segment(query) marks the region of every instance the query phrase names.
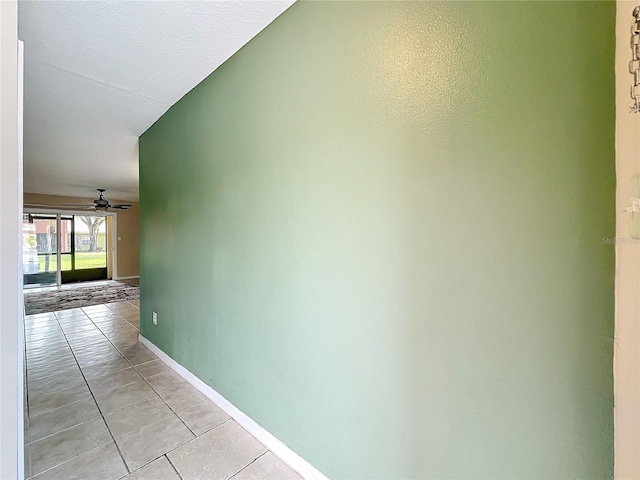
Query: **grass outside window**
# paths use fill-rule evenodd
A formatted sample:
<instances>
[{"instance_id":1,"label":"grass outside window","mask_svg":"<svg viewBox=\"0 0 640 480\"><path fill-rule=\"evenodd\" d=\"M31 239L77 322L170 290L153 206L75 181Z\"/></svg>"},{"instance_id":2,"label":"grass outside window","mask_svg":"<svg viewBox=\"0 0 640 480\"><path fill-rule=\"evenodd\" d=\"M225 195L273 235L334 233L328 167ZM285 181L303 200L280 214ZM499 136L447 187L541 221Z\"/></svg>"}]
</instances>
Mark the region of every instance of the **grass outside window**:
<instances>
[{"instance_id":1,"label":"grass outside window","mask_svg":"<svg viewBox=\"0 0 640 480\"><path fill-rule=\"evenodd\" d=\"M101 268L106 268L106 252L76 252L76 262L75 266L76 270L80 269ZM39 265L39 271L44 272L48 271L53 273L57 268L57 256L53 254L49 256L49 268L45 270L46 260L46 255L38 255ZM71 270L71 254L62 254L62 259L61 270L66 271Z\"/></svg>"}]
</instances>

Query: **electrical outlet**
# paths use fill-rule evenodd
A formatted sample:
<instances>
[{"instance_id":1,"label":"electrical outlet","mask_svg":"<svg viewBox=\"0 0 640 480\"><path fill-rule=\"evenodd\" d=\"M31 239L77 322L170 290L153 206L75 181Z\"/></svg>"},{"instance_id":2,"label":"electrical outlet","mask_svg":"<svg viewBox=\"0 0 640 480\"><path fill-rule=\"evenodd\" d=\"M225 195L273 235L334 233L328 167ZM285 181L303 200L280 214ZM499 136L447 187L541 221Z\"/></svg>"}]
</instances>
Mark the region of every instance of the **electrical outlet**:
<instances>
[{"instance_id":1,"label":"electrical outlet","mask_svg":"<svg viewBox=\"0 0 640 480\"><path fill-rule=\"evenodd\" d=\"M158 317L156 312L153 312L152 315L152 319L153 325L157 325L158 320L157 316Z\"/></svg>"}]
</instances>

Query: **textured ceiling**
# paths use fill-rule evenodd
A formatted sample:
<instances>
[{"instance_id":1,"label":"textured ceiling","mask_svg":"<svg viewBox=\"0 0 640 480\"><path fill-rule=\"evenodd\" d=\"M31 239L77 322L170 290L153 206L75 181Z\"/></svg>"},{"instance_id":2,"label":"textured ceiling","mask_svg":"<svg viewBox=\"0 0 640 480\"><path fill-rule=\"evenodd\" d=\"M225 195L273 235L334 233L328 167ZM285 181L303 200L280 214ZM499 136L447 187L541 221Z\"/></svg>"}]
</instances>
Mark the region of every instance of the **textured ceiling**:
<instances>
[{"instance_id":1,"label":"textured ceiling","mask_svg":"<svg viewBox=\"0 0 640 480\"><path fill-rule=\"evenodd\" d=\"M249 1L248 0L203 2L195 1L19 1L19 35L25 44L24 129L24 192L86 197L94 195L96 187L108 188L108 197L135 201L138 197L138 137L170 107L291 5L294 0Z\"/></svg>"}]
</instances>

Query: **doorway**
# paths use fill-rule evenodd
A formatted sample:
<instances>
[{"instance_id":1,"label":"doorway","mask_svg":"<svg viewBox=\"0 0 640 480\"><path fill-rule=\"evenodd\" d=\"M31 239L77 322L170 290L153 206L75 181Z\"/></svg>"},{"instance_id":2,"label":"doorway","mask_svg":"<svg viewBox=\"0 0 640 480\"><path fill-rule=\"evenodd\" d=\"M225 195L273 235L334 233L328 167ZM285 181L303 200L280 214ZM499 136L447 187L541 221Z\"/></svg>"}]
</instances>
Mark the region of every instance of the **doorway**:
<instances>
[{"instance_id":1,"label":"doorway","mask_svg":"<svg viewBox=\"0 0 640 480\"><path fill-rule=\"evenodd\" d=\"M77 282L104 280L109 279L108 258L109 234L107 216L98 214L73 214L34 212L23 214L23 271L25 287L36 287L51 286Z\"/></svg>"}]
</instances>

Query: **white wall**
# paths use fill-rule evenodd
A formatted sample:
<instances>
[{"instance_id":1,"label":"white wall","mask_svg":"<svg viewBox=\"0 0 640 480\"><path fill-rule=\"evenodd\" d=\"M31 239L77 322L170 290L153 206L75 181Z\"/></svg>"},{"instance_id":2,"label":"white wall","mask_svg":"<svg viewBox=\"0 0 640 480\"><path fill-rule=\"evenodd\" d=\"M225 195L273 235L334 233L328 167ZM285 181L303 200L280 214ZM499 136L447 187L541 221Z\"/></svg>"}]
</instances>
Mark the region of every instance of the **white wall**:
<instances>
[{"instance_id":1,"label":"white wall","mask_svg":"<svg viewBox=\"0 0 640 480\"><path fill-rule=\"evenodd\" d=\"M17 29L17 4L15 0L0 1L0 135L0 363L0 479L22 478L23 474L23 352L20 271L19 265L21 254L20 230L21 190L22 180L20 139L19 76Z\"/></svg>"},{"instance_id":2,"label":"white wall","mask_svg":"<svg viewBox=\"0 0 640 480\"><path fill-rule=\"evenodd\" d=\"M630 38L631 14L638 1L619 0L617 4L616 49L616 144L617 206L616 234L618 241L616 247L616 317L614 359L615 399L615 478L620 479L640 479L640 259L640 212L634 214L624 211L630 204L630 197L640 197L640 113L631 113L628 107L633 103L629 94L633 76L629 73L629 63L631 59Z\"/></svg>"}]
</instances>

